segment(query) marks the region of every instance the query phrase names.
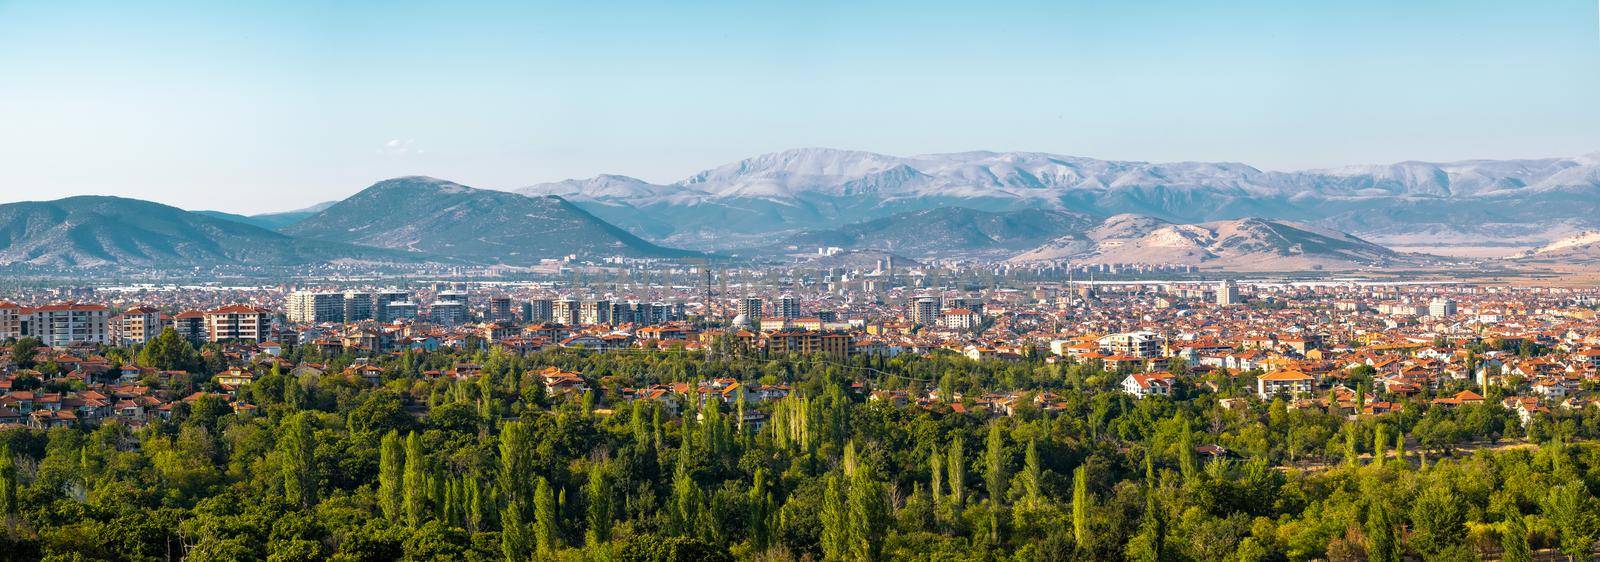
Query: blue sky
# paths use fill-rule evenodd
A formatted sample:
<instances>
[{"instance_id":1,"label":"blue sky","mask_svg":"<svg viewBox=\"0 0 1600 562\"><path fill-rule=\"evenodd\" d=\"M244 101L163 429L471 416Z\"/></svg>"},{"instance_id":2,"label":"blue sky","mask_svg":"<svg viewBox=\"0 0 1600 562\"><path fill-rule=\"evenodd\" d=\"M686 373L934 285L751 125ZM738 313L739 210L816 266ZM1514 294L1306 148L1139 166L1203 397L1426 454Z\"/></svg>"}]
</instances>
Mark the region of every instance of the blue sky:
<instances>
[{"instance_id":1,"label":"blue sky","mask_svg":"<svg viewBox=\"0 0 1600 562\"><path fill-rule=\"evenodd\" d=\"M1600 151L1600 39L1595 0L1452 1L1171 1L1061 0L1050 2L613 1L573 2L169 2L0 0L0 201L36 200L81 194L117 194L194 208L252 212L292 209L348 195L381 178L422 173L490 189L613 172L665 183L741 157L794 147L823 146L904 154L974 150L1034 150L1114 159L1240 161L1271 170L1408 160L1562 156Z\"/></svg>"}]
</instances>

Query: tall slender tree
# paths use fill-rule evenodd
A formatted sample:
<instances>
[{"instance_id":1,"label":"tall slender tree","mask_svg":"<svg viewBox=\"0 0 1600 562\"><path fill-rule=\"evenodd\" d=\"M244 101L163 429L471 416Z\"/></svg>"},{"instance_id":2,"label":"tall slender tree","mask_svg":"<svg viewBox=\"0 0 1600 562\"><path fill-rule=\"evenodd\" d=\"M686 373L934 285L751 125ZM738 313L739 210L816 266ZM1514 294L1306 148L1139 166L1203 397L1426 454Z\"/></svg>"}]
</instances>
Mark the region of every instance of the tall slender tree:
<instances>
[{"instance_id":1,"label":"tall slender tree","mask_svg":"<svg viewBox=\"0 0 1600 562\"><path fill-rule=\"evenodd\" d=\"M848 492L849 544L849 560L875 561L881 558L881 547L890 517L886 492L882 483L878 482L871 466L860 466L850 481Z\"/></svg>"},{"instance_id":2,"label":"tall slender tree","mask_svg":"<svg viewBox=\"0 0 1600 562\"><path fill-rule=\"evenodd\" d=\"M605 465L598 465L590 470L588 481L584 490L585 500L587 504L587 522L586 541L588 545L595 546L603 543L610 539L612 523L612 495L611 484Z\"/></svg>"},{"instance_id":3,"label":"tall slender tree","mask_svg":"<svg viewBox=\"0 0 1600 562\"><path fill-rule=\"evenodd\" d=\"M850 543L849 518L844 480L840 471L836 469L827 475L822 507L819 517L822 527L820 540L825 560L844 560L849 555Z\"/></svg>"},{"instance_id":4,"label":"tall slender tree","mask_svg":"<svg viewBox=\"0 0 1600 562\"><path fill-rule=\"evenodd\" d=\"M559 515L555 496L552 487L545 478L540 477L537 482L534 501L535 518L534 523L534 535L537 542L537 550L541 557L547 558L551 556L562 547L560 534Z\"/></svg>"},{"instance_id":5,"label":"tall slender tree","mask_svg":"<svg viewBox=\"0 0 1600 562\"><path fill-rule=\"evenodd\" d=\"M392 430L382 438L380 448L379 491L379 503L385 518L392 523L399 523L404 517L404 496L403 485L405 457L403 440L396 431Z\"/></svg>"},{"instance_id":6,"label":"tall slender tree","mask_svg":"<svg viewBox=\"0 0 1600 562\"><path fill-rule=\"evenodd\" d=\"M1036 440L1030 440L1025 455L1022 483L1026 505L1030 507L1039 507L1042 503L1042 470Z\"/></svg>"},{"instance_id":7,"label":"tall slender tree","mask_svg":"<svg viewBox=\"0 0 1600 562\"><path fill-rule=\"evenodd\" d=\"M1007 476L1004 455L1002 431L998 422L990 423L990 428L986 442L985 463L985 481L991 503L996 506L1003 504L1006 498Z\"/></svg>"},{"instance_id":8,"label":"tall slender tree","mask_svg":"<svg viewBox=\"0 0 1600 562\"><path fill-rule=\"evenodd\" d=\"M293 415L286 420L279 443L279 449L281 456L285 496L290 503L307 509L317 502L317 484L318 478L313 453L315 449L314 437L308 417L309 413L302 412Z\"/></svg>"},{"instance_id":9,"label":"tall slender tree","mask_svg":"<svg viewBox=\"0 0 1600 562\"><path fill-rule=\"evenodd\" d=\"M19 504L17 490L18 490L17 471L9 443L0 444L0 518L8 517L18 511Z\"/></svg>"},{"instance_id":10,"label":"tall slender tree","mask_svg":"<svg viewBox=\"0 0 1600 562\"><path fill-rule=\"evenodd\" d=\"M514 506L507 503L501 513L501 548L507 562L523 562L529 560L536 547L536 540L532 535L528 525L522 517L519 510Z\"/></svg>"},{"instance_id":11,"label":"tall slender tree","mask_svg":"<svg viewBox=\"0 0 1600 562\"><path fill-rule=\"evenodd\" d=\"M1073 531L1075 542L1080 545L1086 544L1088 537L1088 512L1091 500L1088 489L1087 466L1080 465L1074 470L1073 485L1072 510Z\"/></svg>"},{"instance_id":12,"label":"tall slender tree","mask_svg":"<svg viewBox=\"0 0 1600 562\"><path fill-rule=\"evenodd\" d=\"M410 527L420 527L428 514L428 498L430 494L430 486L427 468L420 437L417 433L412 432L406 437L404 470L402 483L406 522Z\"/></svg>"},{"instance_id":13,"label":"tall slender tree","mask_svg":"<svg viewBox=\"0 0 1600 562\"><path fill-rule=\"evenodd\" d=\"M966 465L964 456L962 439L958 434L953 440L949 450L949 457L947 465L948 471L948 483L951 493L951 500L959 511L965 504L965 475Z\"/></svg>"}]
</instances>

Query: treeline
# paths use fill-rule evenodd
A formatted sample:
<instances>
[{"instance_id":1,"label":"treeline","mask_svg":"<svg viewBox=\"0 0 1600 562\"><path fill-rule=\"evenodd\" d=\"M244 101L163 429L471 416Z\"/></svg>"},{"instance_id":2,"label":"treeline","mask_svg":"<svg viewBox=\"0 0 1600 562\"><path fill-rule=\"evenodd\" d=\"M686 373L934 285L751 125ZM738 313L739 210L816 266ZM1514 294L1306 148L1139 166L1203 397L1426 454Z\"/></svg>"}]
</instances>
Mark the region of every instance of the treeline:
<instances>
[{"instance_id":1,"label":"treeline","mask_svg":"<svg viewBox=\"0 0 1600 562\"><path fill-rule=\"evenodd\" d=\"M567 351L519 356L501 353L407 353L375 360L386 374L378 387L340 373L351 357L311 357L327 367L323 374L269 370L240 394L241 412L216 395L178 404L170 420L154 419L137 431L124 424L0 432L0 506L5 528L0 558L35 560L1179 560L1183 561L1477 559L1487 553L1522 561L1540 547L1586 556L1600 528L1600 448L1588 443L1600 415L1578 411L1535 420L1528 432L1499 405L1431 408L1418 399L1387 415L1352 420L1278 401L1225 408L1213 393L1192 392L1182 400L1134 399L1113 390L1117 377L1088 365L976 362L950 356L863 359L706 357L670 352L601 354ZM722 378L792 387L789 398L763 403L737 393L728 403L677 396L662 401L621 401L621 387ZM935 388L970 405L985 391L1024 390L1010 417L870 401L858 381L919 392ZM594 390L581 396L548 396L535 372L549 365L586 374ZM1526 437L1538 444L1468 454L1463 448ZM423 375L468 364L481 368L463 381ZM183 384L217 390L203 375ZM1045 390L1056 396L1047 406L1033 399ZM164 355L194 361L180 346Z\"/></svg>"}]
</instances>

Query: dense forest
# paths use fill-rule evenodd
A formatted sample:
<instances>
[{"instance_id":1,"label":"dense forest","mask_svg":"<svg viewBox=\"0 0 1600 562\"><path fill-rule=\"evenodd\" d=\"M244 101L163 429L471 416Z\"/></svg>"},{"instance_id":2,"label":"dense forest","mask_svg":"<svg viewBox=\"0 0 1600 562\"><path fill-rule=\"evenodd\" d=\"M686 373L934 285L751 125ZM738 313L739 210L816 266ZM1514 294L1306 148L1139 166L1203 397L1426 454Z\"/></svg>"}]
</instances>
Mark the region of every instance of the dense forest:
<instances>
[{"instance_id":1,"label":"dense forest","mask_svg":"<svg viewBox=\"0 0 1600 562\"><path fill-rule=\"evenodd\" d=\"M820 357L759 358L660 351L628 353L409 352L371 360L384 373L378 385L346 373L354 357L319 357L297 350L288 365L318 363L318 371L255 365L262 375L232 399L216 393L178 403L170 419L154 418L137 429L119 422L83 427L0 431L0 556L10 559L83 560L962 560L1472 560L1487 556L1526 561L1540 548L1586 557L1600 532L1600 446L1600 414L1564 411L1523 424L1499 405L1430 407L1425 395L1388 414L1352 419L1284 401L1222 400L1247 396L1248 380L1217 381L1215 391L1190 380L1171 398L1135 399L1114 389L1120 376L1085 365L970 360L950 354L836 361ZM166 341L168 348L103 350L121 362L185 364L201 375L150 383L175 396L218 391L219 348L198 351ZM626 401L623 389L719 378L791 388L786 398L759 402L740 392L725 402L675 394L659 399ZM867 388L929 391L970 406L985 393L1022 392L1011 415L870 399ZM552 366L583 374L591 391L559 396L548 395L537 371Z\"/></svg>"}]
</instances>

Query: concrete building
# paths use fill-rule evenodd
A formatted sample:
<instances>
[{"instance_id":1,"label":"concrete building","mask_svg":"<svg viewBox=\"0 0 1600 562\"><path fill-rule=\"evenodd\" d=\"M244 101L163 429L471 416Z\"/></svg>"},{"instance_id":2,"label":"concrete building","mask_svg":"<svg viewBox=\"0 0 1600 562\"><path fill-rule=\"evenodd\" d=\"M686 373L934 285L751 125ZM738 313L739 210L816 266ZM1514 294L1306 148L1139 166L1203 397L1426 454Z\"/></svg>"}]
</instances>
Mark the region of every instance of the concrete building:
<instances>
[{"instance_id":1,"label":"concrete building","mask_svg":"<svg viewBox=\"0 0 1600 562\"><path fill-rule=\"evenodd\" d=\"M268 341L271 325L271 313L268 309L247 305L230 305L207 311L204 315L208 341L215 342L229 341L259 343Z\"/></svg>"},{"instance_id":2,"label":"concrete building","mask_svg":"<svg viewBox=\"0 0 1600 562\"><path fill-rule=\"evenodd\" d=\"M1436 318L1446 318L1455 316L1457 313L1457 303L1452 299L1441 297L1430 299L1428 310L1428 316Z\"/></svg>"},{"instance_id":3,"label":"concrete building","mask_svg":"<svg viewBox=\"0 0 1600 562\"><path fill-rule=\"evenodd\" d=\"M344 293L308 291L302 290L293 292L288 296L285 306L285 314L289 322L310 324L326 322L340 322L344 321L345 303Z\"/></svg>"},{"instance_id":4,"label":"concrete building","mask_svg":"<svg viewBox=\"0 0 1600 562\"><path fill-rule=\"evenodd\" d=\"M1238 287L1232 279L1222 281L1218 287L1216 295L1216 301L1219 306L1231 306L1240 303L1240 297Z\"/></svg>"},{"instance_id":5,"label":"concrete building","mask_svg":"<svg viewBox=\"0 0 1600 562\"><path fill-rule=\"evenodd\" d=\"M128 309L116 317L113 323L114 338L119 344L128 345L142 345L159 334L164 327L160 311L153 307L141 306Z\"/></svg>"},{"instance_id":6,"label":"concrete building","mask_svg":"<svg viewBox=\"0 0 1600 562\"><path fill-rule=\"evenodd\" d=\"M170 324L179 336L197 345L203 343L209 339L209 334L206 327L204 313L197 311L186 311L172 317Z\"/></svg>"},{"instance_id":7,"label":"concrete building","mask_svg":"<svg viewBox=\"0 0 1600 562\"><path fill-rule=\"evenodd\" d=\"M17 304L9 302L0 302L0 340L22 338L23 308Z\"/></svg>"},{"instance_id":8,"label":"concrete building","mask_svg":"<svg viewBox=\"0 0 1600 562\"><path fill-rule=\"evenodd\" d=\"M551 321L554 316L554 307L555 301L552 299L542 298L540 299L533 299L523 303L523 321L531 323L546 322Z\"/></svg>"},{"instance_id":9,"label":"concrete building","mask_svg":"<svg viewBox=\"0 0 1600 562\"><path fill-rule=\"evenodd\" d=\"M375 297L373 293L356 291L346 291L343 296L342 321L347 322L355 322L375 318Z\"/></svg>"},{"instance_id":10,"label":"concrete building","mask_svg":"<svg viewBox=\"0 0 1600 562\"><path fill-rule=\"evenodd\" d=\"M385 290L374 293L373 300L373 316L379 323L388 323L398 318L415 317L415 305L410 303L410 295L407 291L393 290ZM411 305L410 314L403 316L396 316L391 307L397 303L403 303Z\"/></svg>"},{"instance_id":11,"label":"concrete building","mask_svg":"<svg viewBox=\"0 0 1600 562\"><path fill-rule=\"evenodd\" d=\"M38 338L46 345L61 346L76 344L110 344L109 311L104 305L78 303L70 301L31 309L27 315L25 330L27 335Z\"/></svg>"},{"instance_id":12,"label":"concrete building","mask_svg":"<svg viewBox=\"0 0 1600 562\"><path fill-rule=\"evenodd\" d=\"M431 320L435 323L446 326L455 326L468 321L468 307L464 302L453 300L439 300L431 304L429 312Z\"/></svg>"},{"instance_id":13,"label":"concrete building","mask_svg":"<svg viewBox=\"0 0 1600 562\"><path fill-rule=\"evenodd\" d=\"M552 321L561 324L571 326L579 325L580 301L574 297L568 296L555 301L553 305Z\"/></svg>"},{"instance_id":14,"label":"concrete building","mask_svg":"<svg viewBox=\"0 0 1600 562\"><path fill-rule=\"evenodd\" d=\"M800 300L792 294L784 294L779 297L777 304L776 316L781 319L790 320L800 318L801 314Z\"/></svg>"},{"instance_id":15,"label":"concrete building","mask_svg":"<svg viewBox=\"0 0 1600 562\"><path fill-rule=\"evenodd\" d=\"M508 296L496 296L489 299L486 317L486 320L494 322L502 322L514 320L514 315L512 307L512 299Z\"/></svg>"},{"instance_id":16,"label":"concrete building","mask_svg":"<svg viewBox=\"0 0 1600 562\"><path fill-rule=\"evenodd\" d=\"M758 297L745 297L738 302L737 313L737 317L743 318L745 324L749 326L759 326L761 320L764 316L764 301Z\"/></svg>"},{"instance_id":17,"label":"concrete building","mask_svg":"<svg viewBox=\"0 0 1600 562\"><path fill-rule=\"evenodd\" d=\"M583 325L600 325L612 323L612 309L611 302L606 299L585 299L580 305L578 324Z\"/></svg>"},{"instance_id":18,"label":"concrete building","mask_svg":"<svg viewBox=\"0 0 1600 562\"><path fill-rule=\"evenodd\" d=\"M914 324L928 326L938 323L941 304L939 297L927 296L912 299L908 312L908 319Z\"/></svg>"}]
</instances>

